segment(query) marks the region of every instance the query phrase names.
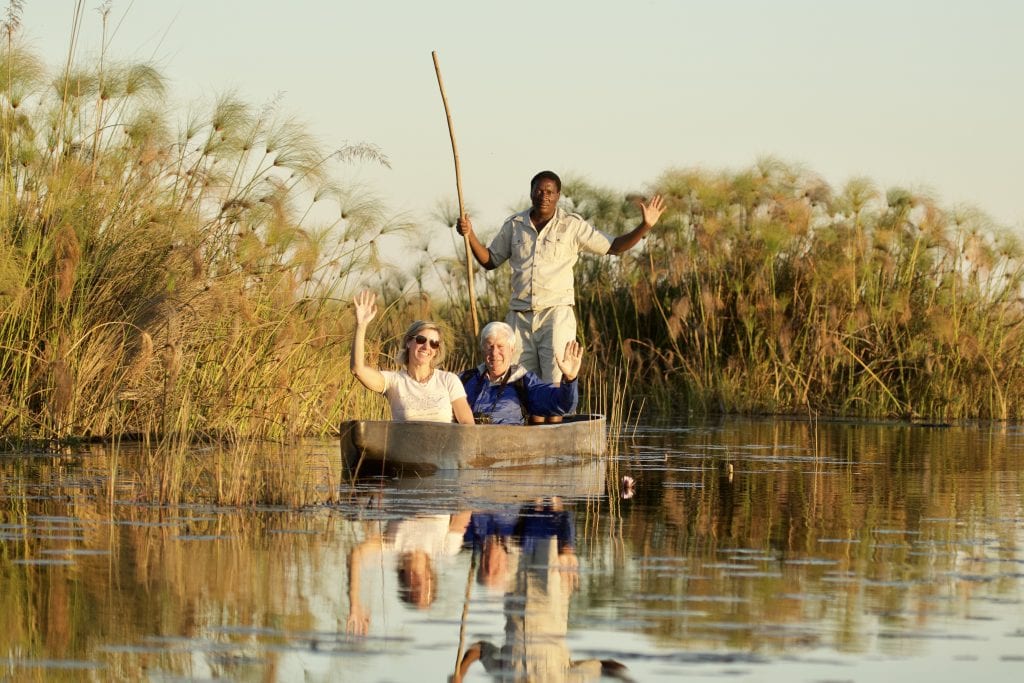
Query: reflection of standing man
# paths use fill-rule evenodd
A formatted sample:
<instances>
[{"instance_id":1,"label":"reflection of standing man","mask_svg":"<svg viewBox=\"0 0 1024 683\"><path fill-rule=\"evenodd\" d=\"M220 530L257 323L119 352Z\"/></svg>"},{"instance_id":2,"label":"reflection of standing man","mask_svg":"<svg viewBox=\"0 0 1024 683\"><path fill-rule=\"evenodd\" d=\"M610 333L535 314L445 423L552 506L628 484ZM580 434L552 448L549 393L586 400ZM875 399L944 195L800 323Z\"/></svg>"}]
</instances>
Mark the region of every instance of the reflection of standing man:
<instances>
[{"instance_id":1,"label":"reflection of standing man","mask_svg":"<svg viewBox=\"0 0 1024 683\"><path fill-rule=\"evenodd\" d=\"M478 660L497 680L542 681L549 683L595 681L605 676L631 681L623 664L613 660L572 660L566 641L570 595L579 588L578 560L574 550L575 529L571 514L562 507L560 499L538 502L522 511L516 525L516 532L520 553L511 592L505 595L505 640L501 647L487 641L480 641L471 645L457 664L456 671L450 681L461 682L472 664ZM478 519L476 529L483 528Z\"/></svg>"},{"instance_id":2,"label":"reflection of standing man","mask_svg":"<svg viewBox=\"0 0 1024 683\"><path fill-rule=\"evenodd\" d=\"M660 195L641 205L644 220L630 232L614 238L592 226L578 214L567 212L559 207L561 184L559 177L551 171L542 171L532 178L530 186L531 208L507 218L487 248L479 241L468 216L459 217L457 231L467 237L476 260L488 271L508 260L512 269L512 288L509 313L506 320L515 330L521 341L522 355L519 362L547 382L558 383L562 377L554 355L576 338L576 328L573 268L581 252L618 255L632 248L658 221L665 209Z\"/></svg>"}]
</instances>

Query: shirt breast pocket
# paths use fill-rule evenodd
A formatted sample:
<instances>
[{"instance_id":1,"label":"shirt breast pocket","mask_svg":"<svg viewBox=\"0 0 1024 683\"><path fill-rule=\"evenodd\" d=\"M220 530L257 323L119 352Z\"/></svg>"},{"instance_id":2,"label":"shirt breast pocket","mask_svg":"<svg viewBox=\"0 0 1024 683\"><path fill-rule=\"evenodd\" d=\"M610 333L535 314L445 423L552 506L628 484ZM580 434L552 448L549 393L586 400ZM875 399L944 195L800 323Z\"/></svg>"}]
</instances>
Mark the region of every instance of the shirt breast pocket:
<instances>
[{"instance_id":1,"label":"shirt breast pocket","mask_svg":"<svg viewBox=\"0 0 1024 683\"><path fill-rule=\"evenodd\" d=\"M544 237L541 241L538 250L538 259L547 262L563 262L571 257L572 251L572 245L570 240L565 235L553 234Z\"/></svg>"},{"instance_id":2,"label":"shirt breast pocket","mask_svg":"<svg viewBox=\"0 0 1024 683\"><path fill-rule=\"evenodd\" d=\"M511 249L513 257L517 259L520 262L526 261L532 257L532 242L520 236L516 236L512 241Z\"/></svg>"}]
</instances>

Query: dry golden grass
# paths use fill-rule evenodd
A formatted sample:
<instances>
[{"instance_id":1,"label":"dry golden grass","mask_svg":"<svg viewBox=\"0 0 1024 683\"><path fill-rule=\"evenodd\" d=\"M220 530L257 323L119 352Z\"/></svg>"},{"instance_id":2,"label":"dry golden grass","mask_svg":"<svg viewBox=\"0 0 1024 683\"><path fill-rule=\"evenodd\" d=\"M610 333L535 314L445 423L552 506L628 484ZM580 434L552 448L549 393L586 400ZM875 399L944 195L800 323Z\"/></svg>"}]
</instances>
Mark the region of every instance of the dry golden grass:
<instances>
[{"instance_id":1,"label":"dry golden grass","mask_svg":"<svg viewBox=\"0 0 1024 683\"><path fill-rule=\"evenodd\" d=\"M883 195L868 181L858 178L836 193L817 177L770 159L738 174L717 174L688 170L666 171L651 189L666 196L671 209L641 249L620 259L588 258L579 264L577 289L580 324L599 368L629 364L632 386L641 386L656 403L700 411L882 416L937 420L976 418L1012 419L1024 415L1021 281L1024 274L1020 241L977 211L942 209L932 198L895 188ZM638 216L627 198L577 182L565 184L562 198L612 234L635 226Z\"/></svg>"}]
</instances>

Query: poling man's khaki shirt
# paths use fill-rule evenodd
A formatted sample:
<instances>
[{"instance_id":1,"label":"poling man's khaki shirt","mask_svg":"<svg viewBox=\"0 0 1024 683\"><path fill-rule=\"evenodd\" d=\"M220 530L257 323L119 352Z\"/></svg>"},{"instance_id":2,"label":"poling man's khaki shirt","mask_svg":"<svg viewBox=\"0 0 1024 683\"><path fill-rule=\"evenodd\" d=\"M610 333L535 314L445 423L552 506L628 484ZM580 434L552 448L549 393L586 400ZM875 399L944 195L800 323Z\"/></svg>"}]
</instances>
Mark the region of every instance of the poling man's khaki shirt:
<instances>
[{"instance_id":1,"label":"poling man's khaki shirt","mask_svg":"<svg viewBox=\"0 0 1024 683\"><path fill-rule=\"evenodd\" d=\"M568 213L559 206L548 224L538 233L529 218L530 209L513 215L506 220L488 247L492 263L496 266L508 260L512 269L510 310L517 311L539 310L558 305L574 305L574 284L573 269L581 251L602 255L607 253L614 238L592 226L578 214Z\"/></svg>"}]
</instances>

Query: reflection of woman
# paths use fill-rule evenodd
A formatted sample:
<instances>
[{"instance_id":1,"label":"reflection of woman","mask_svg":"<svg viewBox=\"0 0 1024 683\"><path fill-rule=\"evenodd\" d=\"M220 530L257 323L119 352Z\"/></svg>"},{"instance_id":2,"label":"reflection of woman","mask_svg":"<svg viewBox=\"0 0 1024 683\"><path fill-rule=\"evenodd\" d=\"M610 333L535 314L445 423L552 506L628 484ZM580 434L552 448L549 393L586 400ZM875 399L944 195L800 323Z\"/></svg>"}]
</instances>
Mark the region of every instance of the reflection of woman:
<instances>
[{"instance_id":1,"label":"reflection of woman","mask_svg":"<svg viewBox=\"0 0 1024 683\"><path fill-rule=\"evenodd\" d=\"M470 512L451 515L430 515L389 522L383 533L368 538L350 550L348 561L349 585L349 613L347 621L347 632L359 635L368 634L370 617L361 600L361 582L363 566L371 558L381 559L385 554L395 554L399 597L408 604L424 610L435 600L437 579L434 564L436 559L457 554L461 548L463 536Z\"/></svg>"},{"instance_id":2,"label":"reflection of woman","mask_svg":"<svg viewBox=\"0 0 1024 683\"><path fill-rule=\"evenodd\" d=\"M436 368L444 358L444 348L439 326L427 321L415 321L403 336L400 358L403 368L398 371L381 371L365 363L365 336L369 322L376 316L377 308L374 293L364 291L354 298L356 326L351 353L351 371L366 388L385 395L389 401L393 419L397 421L415 420L449 422L455 418L460 423L471 424L473 419L462 384L457 375Z\"/></svg>"}]
</instances>

